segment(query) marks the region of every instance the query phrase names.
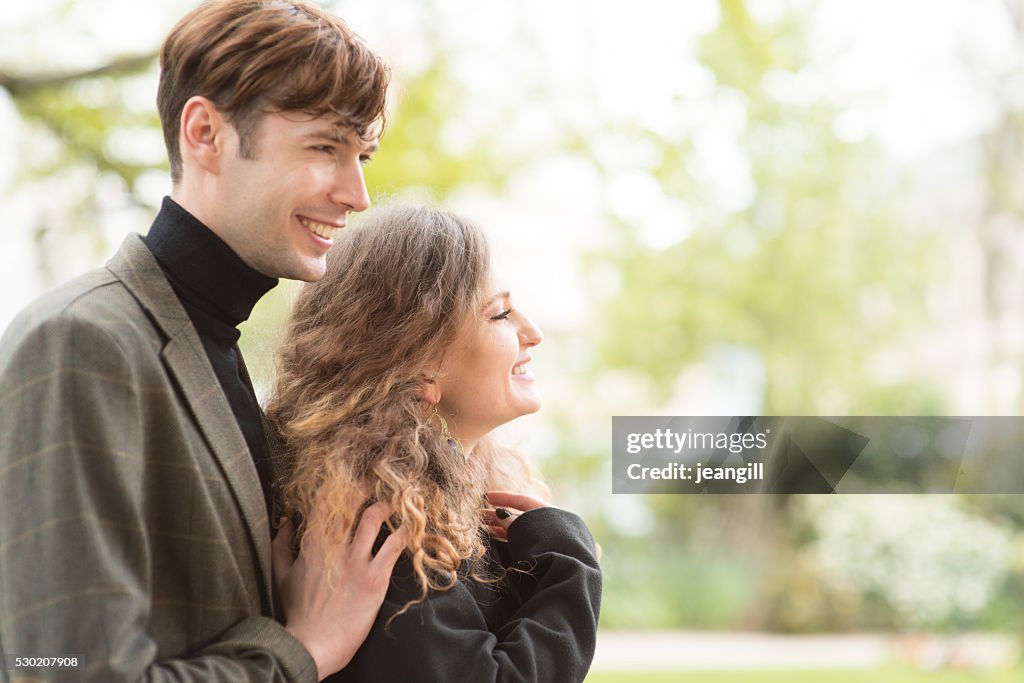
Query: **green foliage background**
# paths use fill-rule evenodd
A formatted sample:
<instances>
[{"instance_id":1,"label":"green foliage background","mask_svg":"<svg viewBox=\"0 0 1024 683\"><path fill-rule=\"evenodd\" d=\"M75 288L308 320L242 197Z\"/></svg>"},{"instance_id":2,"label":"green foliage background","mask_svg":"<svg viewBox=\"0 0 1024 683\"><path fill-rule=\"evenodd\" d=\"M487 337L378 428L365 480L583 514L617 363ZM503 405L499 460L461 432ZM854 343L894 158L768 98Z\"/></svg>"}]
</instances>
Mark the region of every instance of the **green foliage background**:
<instances>
[{"instance_id":1,"label":"green foliage background","mask_svg":"<svg viewBox=\"0 0 1024 683\"><path fill-rule=\"evenodd\" d=\"M544 158L570 158L593 179L602 198L618 166L597 152L602 140L627 140L654 152L621 162L657 181L662 197L686 206L693 224L668 227L672 239L652 244L629 218L601 200L590 209L600 215L592 239L574 251L590 311L570 325L554 325L540 361L556 390L540 423L537 455L561 499L584 512L602 543L608 583L603 622L606 627L765 628L794 631L894 628L899 621L885 598L840 590L805 553L818 535L802 499L656 496L620 502L610 496L610 415L658 414L680 404L701 406L684 381L695 368L726 370L739 358L759 376L738 404L768 414L944 414L964 409L944 370L916 362L919 348L950 334L962 309L941 303L950 291L979 304L975 320L991 331L1020 320L994 284L1020 267L990 235L993 217L1024 225L1021 178L1024 117L1020 98L1005 98L988 132L966 143L979 168L974 226L923 208L918 168L898 161L871 135L854 141L837 133L836 121L856 101L784 97L777 86L814 68L808 44L816 3L791 2L775 20L758 19L744 0L719 0L716 26L701 36L688 64L654 64L667 81L684 68L696 68L713 78L711 101L731 102L742 113L735 138L745 160L738 201L727 201L700 167L700 129L669 135L622 116L603 116L597 104L585 130L560 104L558 88L543 79L520 86L524 100L543 109L553 143L541 149L508 138L517 111L497 110L489 127L475 126L461 145L446 144L441 131L459 121L475 95L457 75L467 56L429 22L444 21L438 2L419 8L428 56L417 68L396 68L396 93L382 150L366 175L376 197L404 196L457 204L469 192L520 203L512 179L531 176ZM98 67L0 61L0 86L17 114L24 144L12 151L19 169L6 194L36 192L40 208L21 229L32 233L38 270L49 285L68 276L64 243L88 250L96 261L112 247L104 218L114 211L145 219L154 209L153 183L166 175L155 111L140 91L155 90L153 53L122 56L114 47L100 45ZM1001 584L980 613L949 617L925 627L1019 629L1024 606L1023 509L1013 498L951 499L949 503L1005 528L1018 548ZM266 299L246 326L242 343L259 382L265 385L273 373L272 350L294 288L285 286ZM997 371L1021 379L1021 349L992 337L979 362L964 351L963 362L977 362L982 379ZM985 392L973 412L1020 412L1021 391L1007 397ZM1006 3L1020 34L1022 6ZM708 104L680 97L679 112ZM963 270L965 250L974 250L975 270ZM524 36L523 59L537 46ZM533 18L521 16L526 37ZM356 3L336 3L341 14Z\"/></svg>"}]
</instances>

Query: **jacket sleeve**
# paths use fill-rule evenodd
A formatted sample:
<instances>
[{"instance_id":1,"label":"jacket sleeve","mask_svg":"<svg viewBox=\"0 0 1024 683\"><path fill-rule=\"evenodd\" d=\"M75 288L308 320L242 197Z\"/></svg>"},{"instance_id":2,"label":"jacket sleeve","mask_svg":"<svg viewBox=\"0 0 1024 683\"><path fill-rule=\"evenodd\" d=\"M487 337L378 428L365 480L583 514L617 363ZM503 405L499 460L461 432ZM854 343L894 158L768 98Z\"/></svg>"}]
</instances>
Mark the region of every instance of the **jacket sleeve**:
<instances>
[{"instance_id":1,"label":"jacket sleeve","mask_svg":"<svg viewBox=\"0 0 1024 683\"><path fill-rule=\"evenodd\" d=\"M601 576L592 539L583 521L574 514L554 508L542 508L522 514L509 529L509 550L513 563L526 572L509 572L510 580L492 598L503 602L500 623L489 623L477 599L488 609L486 591L478 591L476 598L465 579L449 590L432 593L427 601L386 622L420 591L410 574L412 565L403 557L396 569L391 590L368 638L349 667L330 679L331 683L402 680L423 683L466 681L477 683L570 683L584 680L595 651L601 589Z\"/></svg>"},{"instance_id":2,"label":"jacket sleeve","mask_svg":"<svg viewBox=\"0 0 1024 683\"><path fill-rule=\"evenodd\" d=\"M0 343L0 602L0 655L11 679L116 683L124 681L316 681L315 665L303 647L273 620L264 616L246 617L185 658L157 661L158 645L146 627L153 606L150 588L154 538L146 522L155 513L144 498L149 458L174 456L145 451L157 447L144 435L143 423L154 408L137 374L140 344L123 343L101 322L64 312L39 321L19 319ZM15 668L15 657L77 657L76 667L31 669Z\"/></svg>"}]
</instances>

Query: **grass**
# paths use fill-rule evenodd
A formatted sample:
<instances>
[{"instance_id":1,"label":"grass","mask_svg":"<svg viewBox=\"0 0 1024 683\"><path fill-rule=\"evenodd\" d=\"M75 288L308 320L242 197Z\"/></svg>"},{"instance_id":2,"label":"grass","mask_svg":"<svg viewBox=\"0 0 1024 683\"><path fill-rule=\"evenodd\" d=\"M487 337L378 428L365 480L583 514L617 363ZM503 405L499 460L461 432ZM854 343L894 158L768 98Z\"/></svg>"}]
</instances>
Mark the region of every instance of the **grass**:
<instances>
[{"instance_id":1,"label":"grass","mask_svg":"<svg viewBox=\"0 0 1024 683\"><path fill-rule=\"evenodd\" d=\"M595 672L588 676L585 683L868 683L1017 683L1024 680L1024 671L1019 668L984 671L967 671L949 670L929 671L900 667L884 667L875 669L857 670L743 671L630 672Z\"/></svg>"}]
</instances>

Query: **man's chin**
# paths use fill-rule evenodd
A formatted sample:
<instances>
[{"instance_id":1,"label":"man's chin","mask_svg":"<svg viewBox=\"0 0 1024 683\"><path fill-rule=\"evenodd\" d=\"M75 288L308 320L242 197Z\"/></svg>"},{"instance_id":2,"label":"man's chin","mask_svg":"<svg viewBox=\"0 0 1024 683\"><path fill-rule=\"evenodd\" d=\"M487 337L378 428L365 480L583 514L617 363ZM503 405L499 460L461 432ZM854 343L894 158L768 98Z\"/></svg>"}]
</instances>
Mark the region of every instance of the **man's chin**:
<instances>
[{"instance_id":1,"label":"man's chin","mask_svg":"<svg viewBox=\"0 0 1024 683\"><path fill-rule=\"evenodd\" d=\"M326 258L316 259L305 260L300 263L294 264L290 268L282 269L284 272L276 277L280 278L305 282L310 283L318 281L323 278L326 273Z\"/></svg>"}]
</instances>

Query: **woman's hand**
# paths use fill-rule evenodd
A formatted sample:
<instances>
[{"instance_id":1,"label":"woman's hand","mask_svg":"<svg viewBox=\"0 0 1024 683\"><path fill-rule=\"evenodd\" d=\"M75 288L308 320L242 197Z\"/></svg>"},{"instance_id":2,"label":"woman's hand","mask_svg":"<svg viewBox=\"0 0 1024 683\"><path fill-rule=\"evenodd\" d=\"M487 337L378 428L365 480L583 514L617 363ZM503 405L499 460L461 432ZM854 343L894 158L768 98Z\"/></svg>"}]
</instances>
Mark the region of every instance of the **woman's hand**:
<instances>
[{"instance_id":1,"label":"woman's hand","mask_svg":"<svg viewBox=\"0 0 1024 683\"><path fill-rule=\"evenodd\" d=\"M507 529L522 513L535 509L548 506L546 502L530 495L505 491L491 491L486 494L487 501L492 507L484 508L481 512L484 523L492 536L503 541L507 539Z\"/></svg>"}]
</instances>

